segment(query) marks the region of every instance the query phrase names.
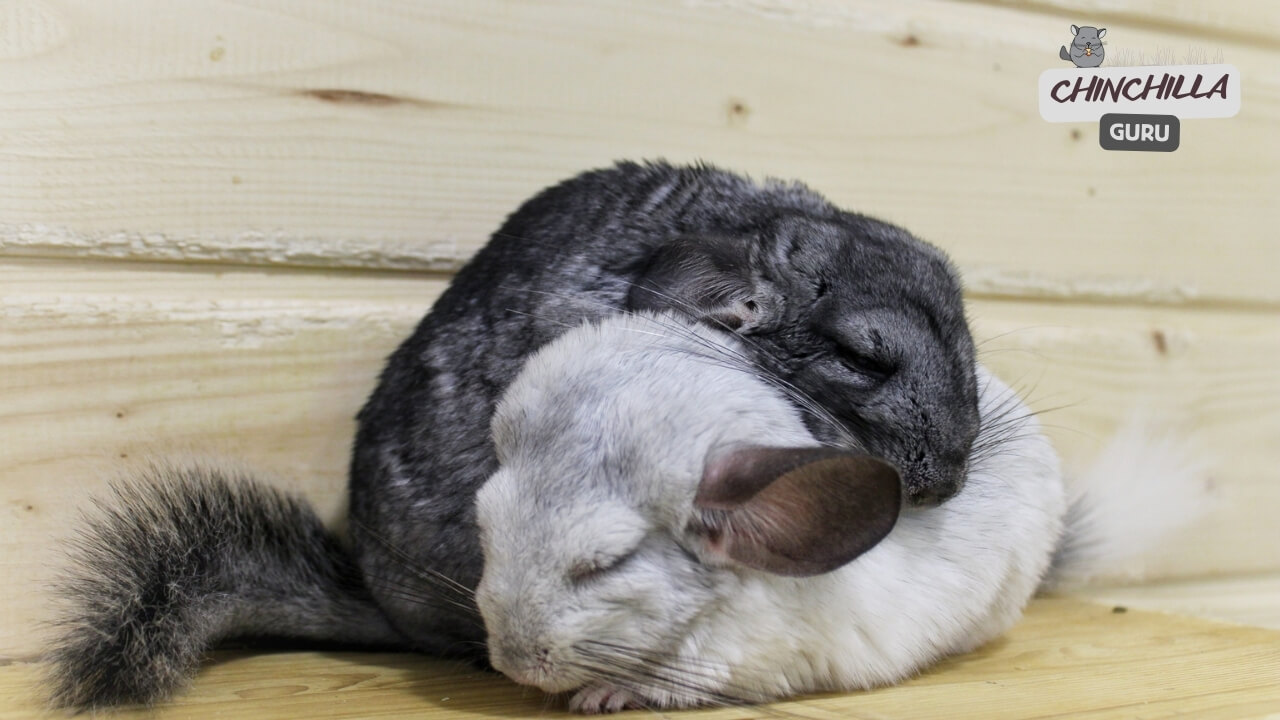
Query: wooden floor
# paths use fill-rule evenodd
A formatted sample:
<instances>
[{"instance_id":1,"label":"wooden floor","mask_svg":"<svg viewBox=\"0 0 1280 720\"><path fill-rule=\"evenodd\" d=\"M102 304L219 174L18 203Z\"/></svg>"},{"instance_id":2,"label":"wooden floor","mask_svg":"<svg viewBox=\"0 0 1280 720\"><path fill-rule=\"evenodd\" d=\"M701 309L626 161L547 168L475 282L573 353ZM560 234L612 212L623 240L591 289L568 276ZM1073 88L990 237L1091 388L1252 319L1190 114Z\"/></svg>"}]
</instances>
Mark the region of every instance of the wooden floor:
<instances>
[{"instance_id":1,"label":"wooden floor","mask_svg":"<svg viewBox=\"0 0 1280 720\"><path fill-rule=\"evenodd\" d=\"M1280 630L1226 624L1069 598L1047 598L1034 601L1023 622L1003 638L976 653L953 659L901 686L869 692L811 697L764 707L657 713L661 717L736 718L1151 718L1177 715L1198 718L1280 718ZM117 718L323 718L412 717L422 719L497 717L562 717L564 701L513 685L501 677L411 655L304 652L218 655L202 672L191 690L156 711L124 711ZM0 699L0 719L48 716L35 693L38 665L18 663L0 669ZM632 712L633 717L655 717L653 712Z\"/></svg>"}]
</instances>

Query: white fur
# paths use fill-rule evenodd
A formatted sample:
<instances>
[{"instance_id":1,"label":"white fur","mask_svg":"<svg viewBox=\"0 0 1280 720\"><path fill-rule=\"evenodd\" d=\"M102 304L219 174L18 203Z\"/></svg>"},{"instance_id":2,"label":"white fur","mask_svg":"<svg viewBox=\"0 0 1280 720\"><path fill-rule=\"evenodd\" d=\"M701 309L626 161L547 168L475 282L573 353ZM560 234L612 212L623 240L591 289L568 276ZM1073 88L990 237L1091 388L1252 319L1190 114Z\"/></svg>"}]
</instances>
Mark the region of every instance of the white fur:
<instances>
[{"instance_id":1,"label":"white fur","mask_svg":"<svg viewBox=\"0 0 1280 720\"><path fill-rule=\"evenodd\" d=\"M733 663L743 668L734 684L754 686L777 683L777 696L806 691L864 688L896 682L944 656L973 649L1008 629L1017 619L1045 573L1061 532L1064 498L1058 459L1031 416L1026 416L1024 429L995 457L970 471L964 489L941 507L905 510L891 533L874 548L837 571L814 578L786 578L760 573L741 573L728 602L690 637L690 652L727 662L721 647L732 646ZM980 369L982 415L988 415L1014 398L1006 385Z\"/></svg>"},{"instance_id":2,"label":"white fur","mask_svg":"<svg viewBox=\"0 0 1280 720\"><path fill-rule=\"evenodd\" d=\"M488 629L491 662L514 679L553 692L576 690L573 709L606 712L630 705L689 706L727 699L761 701L803 692L865 688L899 681L947 655L975 648L1010 628L1044 577L1062 534L1066 505L1059 460L1035 420L1007 386L979 367L981 416L1015 418L1016 428L997 449L976 455L963 490L940 507L904 510L894 530L877 546L835 572L813 577L784 577L737 567L713 556L687 529L696 512L692 502L709 452L738 443L801 447L818 445L784 394L733 359L739 340L670 316L620 316L570 331L531 358L500 403L492 429L502 467L483 487L476 500L486 567L476 595ZM600 664L581 652L584 641L606 642L661 658L670 672L657 681L643 673L602 674L582 666ZM668 676L688 678L696 687L666 681ZM605 568L580 579L582 567Z\"/></svg>"},{"instance_id":3,"label":"white fur","mask_svg":"<svg viewBox=\"0 0 1280 720\"><path fill-rule=\"evenodd\" d=\"M1072 476L1068 485L1070 534L1060 546L1048 584L1055 589L1082 584L1097 578L1135 580L1145 574L1144 558L1176 530L1192 524L1217 504L1205 480L1208 468L1203 456L1190 446L1185 437L1171 431L1166 424L1147 414L1133 414L1119 428L1085 471Z\"/></svg>"}]
</instances>

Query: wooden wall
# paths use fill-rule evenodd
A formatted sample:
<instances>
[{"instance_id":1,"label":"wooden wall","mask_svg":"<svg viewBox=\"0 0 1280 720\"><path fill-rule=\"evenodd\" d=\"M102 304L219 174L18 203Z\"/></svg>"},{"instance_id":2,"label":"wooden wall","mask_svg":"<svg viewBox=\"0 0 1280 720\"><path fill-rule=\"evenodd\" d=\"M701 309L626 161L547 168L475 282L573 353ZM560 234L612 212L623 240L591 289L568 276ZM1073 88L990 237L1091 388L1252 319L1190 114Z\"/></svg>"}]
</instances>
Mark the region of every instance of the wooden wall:
<instances>
[{"instance_id":1,"label":"wooden wall","mask_svg":"<svg viewBox=\"0 0 1280 720\"><path fill-rule=\"evenodd\" d=\"M551 181L620 158L702 159L756 175L803 179L839 203L904 225L952 253L964 272L984 359L1048 409L1049 430L1068 457L1087 457L1129 408L1153 407L1213 456L1213 511L1146 561L1154 577L1186 577L1280 571L1280 229L1280 6L1269 2L1128 1L1105 3L1030 2L701 0L652 2L403 2L372 0L11 0L0 5L0 622L0 659L32 656L56 537L65 537L85 499L140 458L174 454L233 458L313 498L327 518L339 519L352 418L386 356L429 306L455 270L521 200ZM1244 101L1236 119L1186 121L1176 153L1104 153L1094 124L1048 124L1037 115L1036 77L1053 66L1073 23L1108 27L1109 50L1218 53L1242 72Z\"/></svg>"}]
</instances>

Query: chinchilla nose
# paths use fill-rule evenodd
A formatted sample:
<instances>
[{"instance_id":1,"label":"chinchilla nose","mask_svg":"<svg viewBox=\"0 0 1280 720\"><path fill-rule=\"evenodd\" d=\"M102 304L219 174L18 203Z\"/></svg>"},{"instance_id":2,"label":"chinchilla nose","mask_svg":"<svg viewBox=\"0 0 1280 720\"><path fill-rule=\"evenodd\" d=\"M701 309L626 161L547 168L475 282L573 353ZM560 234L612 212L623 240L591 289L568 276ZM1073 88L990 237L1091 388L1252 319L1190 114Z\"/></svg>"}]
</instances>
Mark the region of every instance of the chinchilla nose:
<instances>
[{"instance_id":1,"label":"chinchilla nose","mask_svg":"<svg viewBox=\"0 0 1280 720\"><path fill-rule=\"evenodd\" d=\"M915 491L908 490L906 499L908 504L915 507L934 507L951 498L959 491L959 487L940 487L921 488Z\"/></svg>"},{"instance_id":2,"label":"chinchilla nose","mask_svg":"<svg viewBox=\"0 0 1280 720\"><path fill-rule=\"evenodd\" d=\"M958 462L947 462L944 468L919 467L906 471L905 500L908 505L915 507L930 507L939 505L962 491L967 473L967 462L962 460Z\"/></svg>"},{"instance_id":3,"label":"chinchilla nose","mask_svg":"<svg viewBox=\"0 0 1280 720\"><path fill-rule=\"evenodd\" d=\"M490 640L490 664L497 670L518 683L536 685L539 679L538 672L546 658L546 651L542 650L541 654L507 638L496 641Z\"/></svg>"}]
</instances>

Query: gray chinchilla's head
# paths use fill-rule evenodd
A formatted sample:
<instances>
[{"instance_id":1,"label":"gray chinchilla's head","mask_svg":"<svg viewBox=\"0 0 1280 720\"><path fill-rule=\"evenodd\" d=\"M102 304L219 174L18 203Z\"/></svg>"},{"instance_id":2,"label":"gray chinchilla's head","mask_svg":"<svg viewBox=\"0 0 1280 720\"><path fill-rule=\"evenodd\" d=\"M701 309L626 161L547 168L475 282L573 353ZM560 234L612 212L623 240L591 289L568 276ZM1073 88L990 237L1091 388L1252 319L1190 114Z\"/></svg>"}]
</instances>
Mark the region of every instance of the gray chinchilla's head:
<instances>
[{"instance_id":1,"label":"gray chinchilla's head","mask_svg":"<svg viewBox=\"0 0 1280 720\"><path fill-rule=\"evenodd\" d=\"M945 254L894 226L848 212L821 216L784 213L758 229L755 237L697 237L670 244L656 259L632 292L631 305L642 308L670 307L675 297L738 332L759 367L775 375L803 406L812 406L806 421L818 440L870 453L888 460L900 470L908 504L930 505L951 497L963 487L967 458L979 426L973 343L964 313L960 281Z\"/></svg>"}]
</instances>

